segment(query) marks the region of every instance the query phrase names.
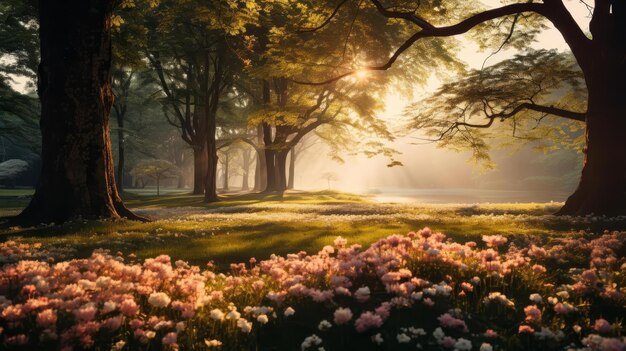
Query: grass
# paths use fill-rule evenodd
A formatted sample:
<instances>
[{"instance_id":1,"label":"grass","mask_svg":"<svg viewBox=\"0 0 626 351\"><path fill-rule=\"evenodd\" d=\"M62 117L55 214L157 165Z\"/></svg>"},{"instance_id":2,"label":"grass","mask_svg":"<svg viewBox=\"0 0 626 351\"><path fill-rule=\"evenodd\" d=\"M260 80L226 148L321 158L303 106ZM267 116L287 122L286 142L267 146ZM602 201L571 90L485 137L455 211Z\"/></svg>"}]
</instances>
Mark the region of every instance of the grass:
<instances>
[{"instance_id":1,"label":"grass","mask_svg":"<svg viewBox=\"0 0 626 351\"><path fill-rule=\"evenodd\" d=\"M428 226L458 241L480 240L482 234L504 234L511 237L533 235L549 237L565 235L573 230L586 230L597 231L626 228L624 221L587 218L562 218L549 215L558 208L559 204L537 204L457 205L382 204L367 197L332 191L310 192L287 192L282 198L257 194L226 194L220 203L204 204L201 196L173 192L162 196L128 193L124 195L127 204L137 212L155 220L148 223L129 221L84 221L67 223L57 226L0 229L0 240L16 239L23 242L41 242L50 250L72 248L71 257L87 257L94 249L101 248L128 253L132 252L141 258L164 254L200 265L212 259L223 269L230 263L246 261L251 257L262 259L269 257L272 253L285 254L302 250L311 253L330 243L338 236L343 236L351 242L366 245L380 238L396 233L404 233ZM17 213L29 201L24 190L1 190L0 217Z\"/></svg>"}]
</instances>

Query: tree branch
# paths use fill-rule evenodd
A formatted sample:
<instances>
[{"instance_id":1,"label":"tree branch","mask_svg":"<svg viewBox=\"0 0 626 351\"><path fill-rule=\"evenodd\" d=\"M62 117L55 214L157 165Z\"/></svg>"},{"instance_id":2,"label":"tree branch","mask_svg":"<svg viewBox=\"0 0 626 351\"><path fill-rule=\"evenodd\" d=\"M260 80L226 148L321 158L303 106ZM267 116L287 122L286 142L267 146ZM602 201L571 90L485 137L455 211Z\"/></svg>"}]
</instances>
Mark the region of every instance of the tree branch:
<instances>
[{"instance_id":1,"label":"tree branch","mask_svg":"<svg viewBox=\"0 0 626 351\"><path fill-rule=\"evenodd\" d=\"M364 70L369 71L382 71L390 69L401 55L413 45L417 41L424 38L447 37L458 35L465 33L482 23L504 16L513 15L525 12L534 12L542 15L552 21L559 30L563 31L567 31L569 39L568 44L578 47L579 45L584 46L581 41L580 35L586 38L577 25L575 28L570 28L570 23L568 19L554 18L559 16L558 7L554 6L548 8L546 4L538 3L517 3L481 12L471 16L456 24L448 26L442 27L427 26L414 34L395 50L386 63L376 66L365 66L358 69L351 70L327 80L316 82L312 82L296 80L291 80L297 84L318 86L329 84L343 78ZM408 16L402 13L387 10L383 8L378 10L385 16L392 18L404 18L395 16ZM376 3L381 4L376 0L371 0L376 6ZM577 29L580 34L575 34ZM414 22L410 19L406 19L412 22Z\"/></svg>"}]
</instances>

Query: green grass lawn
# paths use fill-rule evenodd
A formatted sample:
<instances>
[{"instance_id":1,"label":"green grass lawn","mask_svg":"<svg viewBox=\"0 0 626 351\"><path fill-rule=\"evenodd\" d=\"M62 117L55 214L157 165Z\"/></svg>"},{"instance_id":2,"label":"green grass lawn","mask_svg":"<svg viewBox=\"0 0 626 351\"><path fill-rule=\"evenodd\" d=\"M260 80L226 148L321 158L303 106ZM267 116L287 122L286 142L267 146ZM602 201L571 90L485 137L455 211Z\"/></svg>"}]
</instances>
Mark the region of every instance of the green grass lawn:
<instances>
[{"instance_id":1,"label":"green grass lawn","mask_svg":"<svg viewBox=\"0 0 626 351\"><path fill-rule=\"evenodd\" d=\"M580 230L600 231L626 228L624 220L555 217L551 215L560 205L554 203L544 204L448 205L398 204L377 203L372 198L333 191L309 192L294 191L286 193L282 198L257 194L226 194L220 203L204 204L201 197L174 191L159 197L144 193L131 192L124 194L126 203L137 212L153 220L147 223L131 221L84 221L68 223L58 226L44 226L25 228L0 228L0 240L14 239L28 243L40 242L52 252L70 250L70 257L86 257L95 249L102 248L136 254L140 258L166 254L198 264L213 260L222 268L228 267L228 263L246 261L251 257L262 259L269 257L272 253L283 254L300 251L315 252L342 235L351 243L368 244L380 238L396 233L404 233L427 226L460 241L479 240L482 234L506 234L513 240L518 236L539 235L547 237L563 235ZM1 190L0 216L14 215L28 203L28 192L24 190Z\"/></svg>"}]
</instances>

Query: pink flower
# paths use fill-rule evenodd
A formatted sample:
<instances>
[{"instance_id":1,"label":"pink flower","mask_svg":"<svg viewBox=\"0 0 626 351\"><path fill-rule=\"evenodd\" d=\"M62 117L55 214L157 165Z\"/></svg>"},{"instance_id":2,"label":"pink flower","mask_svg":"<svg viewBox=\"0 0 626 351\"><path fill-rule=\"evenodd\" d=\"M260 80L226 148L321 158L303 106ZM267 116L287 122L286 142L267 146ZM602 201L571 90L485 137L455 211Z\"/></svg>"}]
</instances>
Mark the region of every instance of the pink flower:
<instances>
[{"instance_id":1,"label":"pink flower","mask_svg":"<svg viewBox=\"0 0 626 351\"><path fill-rule=\"evenodd\" d=\"M500 246L504 244L509 240L501 235L493 235L487 236L489 235L482 235L482 240L486 242L488 247L496 247Z\"/></svg>"},{"instance_id":2,"label":"pink flower","mask_svg":"<svg viewBox=\"0 0 626 351\"><path fill-rule=\"evenodd\" d=\"M465 322L462 320L454 317L448 313L444 313L446 314L441 315L438 319L441 325L448 328L460 329L464 331L464 332L468 332L468 328Z\"/></svg>"},{"instance_id":3,"label":"pink flower","mask_svg":"<svg viewBox=\"0 0 626 351\"><path fill-rule=\"evenodd\" d=\"M541 265L536 264L532 266L533 271L536 273L545 273L547 271L545 267Z\"/></svg>"},{"instance_id":4,"label":"pink flower","mask_svg":"<svg viewBox=\"0 0 626 351\"><path fill-rule=\"evenodd\" d=\"M527 333L531 334L535 332L535 330L531 327L527 325L520 325L518 331L521 334Z\"/></svg>"},{"instance_id":5,"label":"pink flower","mask_svg":"<svg viewBox=\"0 0 626 351\"><path fill-rule=\"evenodd\" d=\"M38 314L36 320L37 325L42 328L46 329L51 327L55 325L57 320L57 316L56 312L52 309L46 309L39 313Z\"/></svg>"},{"instance_id":6,"label":"pink flower","mask_svg":"<svg viewBox=\"0 0 626 351\"><path fill-rule=\"evenodd\" d=\"M540 323L542 318L542 314L540 309L538 309L536 305L529 305L524 308L524 311L526 315L525 321L532 323Z\"/></svg>"},{"instance_id":7,"label":"pink flower","mask_svg":"<svg viewBox=\"0 0 626 351\"><path fill-rule=\"evenodd\" d=\"M136 315L139 311L139 307L136 303L133 298L128 298L120 303L119 309L121 313L127 316L131 316Z\"/></svg>"},{"instance_id":8,"label":"pink flower","mask_svg":"<svg viewBox=\"0 0 626 351\"><path fill-rule=\"evenodd\" d=\"M385 302L375 309L375 313L379 315L384 320L385 320L389 317L391 308L391 306L389 302Z\"/></svg>"},{"instance_id":9,"label":"pink flower","mask_svg":"<svg viewBox=\"0 0 626 351\"><path fill-rule=\"evenodd\" d=\"M102 322L102 327L108 329L112 331L114 331L118 330L121 326L124 320L124 317L120 315L106 319Z\"/></svg>"},{"instance_id":10,"label":"pink flower","mask_svg":"<svg viewBox=\"0 0 626 351\"><path fill-rule=\"evenodd\" d=\"M361 314L359 318L355 322L355 328L357 332L364 332L372 328L376 328L381 327L383 323L383 319L378 315L368 311Z\"/></svg>"},{"instance_id":11,"label":"pink flower","mask_svg":"<svg viewBox=\"0 0 626 351\"><path fill-rule=\"evenodd\" d=\"M594 329L600 333L607 334L605 333L610 333L612 328L610 324L607 320L603 319L597 319L594 324Z\"/></svg>"},{"instance_id":12,"label":"pink flower","mask_svg":"<svg viewBox=\"0 0 626 351\"><path fill-rule=\"evenodd\" d=\"M484 333L483 335L488 338L494 338L498 337L498 333L491 329L487 329Z\"/></svg>"},{"instance_id":13,"label":"pink flower","mask_svg":"<svg viewBox=\"0 0 626 351\"><path fill-rule=\"evenodd\" d=\"M558 303L554 306L554 310L556 313L564 315L569 313L575 311L575 307L567 303Z\"/></svg>"},{"instance_id":14,"label":"pink flower","mask_svg":"<svg viewBox=\"0 0 626 351\"><path fill-rule=\"evenodd\" d=\"M474 286L471 284L467 282L462 282L461 285L461 287L464 291L471 292L474 290Z\"/></svg>"},{"instance_id":15,"label":"pink flower","mask_svg":"<svg viewBox=\"0 0 626 351\"><path fill-rule=\"evenodd\" d=\"M162 343L165 345L171 345L176 343L177 341L177 333L173 332L169 332L171 333L167 333L162 339Z\"/></svg>"},{"instance_id":16,"label":"pink flower","mask_svg":"<svg viewBox=\"0 0 626 351\"><path fill-rule=\"evenodd\" d=\"M449 336L444 336L442 340L441 341L441 345L446 348L453 348L455 345L457 341L453 338Z\"/></svg>"},{"instance_id":17,"label":"pink flower","mask_svg":"<svg viewBox=\"0 0 626 351\"><path fill-rule=\"evenodd\" d=\"M334 313L334 320L335 324L340 325L344 324L351 320L353 316L352 311L348 308L338 308Z\"/></svg>"},{"instance_id":18,"label":"pink flower","mask_svg":"<svg viewBox=\"0 0 626 351\"><path fill-rule=\"evenodd\" d=\"M89 321L94 320L97 312L97 309L93 303L87 303L78 309L74 311L74 314L77 319L81 321Z\"/></svg>"}]
</instances>

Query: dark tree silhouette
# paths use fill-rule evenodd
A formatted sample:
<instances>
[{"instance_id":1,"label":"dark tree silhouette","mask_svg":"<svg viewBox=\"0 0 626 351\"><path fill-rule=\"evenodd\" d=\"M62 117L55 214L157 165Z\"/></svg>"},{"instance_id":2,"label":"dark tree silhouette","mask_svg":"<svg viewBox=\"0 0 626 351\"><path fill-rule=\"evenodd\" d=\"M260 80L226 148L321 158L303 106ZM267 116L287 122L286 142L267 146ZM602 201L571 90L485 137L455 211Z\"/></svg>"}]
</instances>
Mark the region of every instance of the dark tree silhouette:
<instances>
[{"instance_id":1,"label":"dark tree silhouette","mask_svg":"<svg viewBox=\"0 0 626 351\"><path fill-rule=\"evenodd\" d=\"M111 17L116 1L108 0L73 0L62 2L41 0L39 6L41 62L38 73L38 91L41 102L42 162L41 174L32 200L22 213L15 218L16 223L59 223L75 217L92 218L121 218L141 219L125 207L116 188L108 122L113 98L111 87Z\"/></svg>"}]
</instances>

